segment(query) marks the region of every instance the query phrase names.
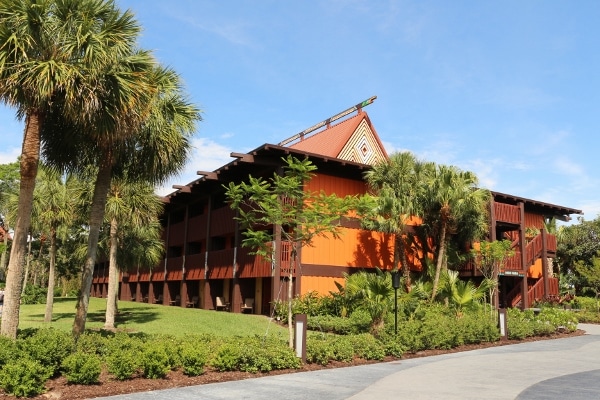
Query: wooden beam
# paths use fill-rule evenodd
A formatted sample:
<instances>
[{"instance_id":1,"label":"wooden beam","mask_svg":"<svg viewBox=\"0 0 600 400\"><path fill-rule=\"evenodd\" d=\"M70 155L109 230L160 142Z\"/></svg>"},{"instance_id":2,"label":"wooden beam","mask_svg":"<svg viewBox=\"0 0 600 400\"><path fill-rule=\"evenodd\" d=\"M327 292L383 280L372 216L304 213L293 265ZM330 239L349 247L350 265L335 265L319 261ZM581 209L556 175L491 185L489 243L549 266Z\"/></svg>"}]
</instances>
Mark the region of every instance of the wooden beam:
<instances>
[{"instance_id":1,"label":"wooden beam","mask_svg":"<svg viewBox=\"0 0 600 400\"><path fill-rule=\"evenodd\" d=\"M218 176L217 173L213 172L203 171L197 171L197 175L203 175L205 179L212 180L218 180Z\"/></svg>"},{"instance_id":2,"label":"wooden beam","mask_svg":"<svg viewBox=\"0 0 600 400\"><path fill-rule=\"evenodd\" d=\"M191 189L189 186L179 185L172 185L172 188L176 189L183 193L191 193Z\"/></svg>"},{"instance_id":3,"label":"wooden beam","mask_svg":"<svg viewBox=\"0 0 600 400\"><path fill-rule=\"evenodd\" d=\"M238 158L238 161L250 163L254 163L255 161L254 156L250 154L241 153L231 152L230 155L231 157Z\"/></svg>"}]
</instances>

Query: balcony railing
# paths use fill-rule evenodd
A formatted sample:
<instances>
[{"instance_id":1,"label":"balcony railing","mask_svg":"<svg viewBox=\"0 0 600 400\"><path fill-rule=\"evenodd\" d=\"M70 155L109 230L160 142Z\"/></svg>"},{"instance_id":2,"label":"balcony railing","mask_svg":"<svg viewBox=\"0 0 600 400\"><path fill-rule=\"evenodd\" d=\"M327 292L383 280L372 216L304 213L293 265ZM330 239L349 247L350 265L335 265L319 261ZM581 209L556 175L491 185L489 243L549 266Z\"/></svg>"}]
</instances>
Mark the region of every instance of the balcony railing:
<instances>
[{"instance_id":1,"label":"balcony railing","mask_svg":"<svg viewBox=\"0 0 600 400\"><path fill-rule=\"evenodd\" d=\"M495 219L500 222L503 222L515 224L520 224L520 207L502 203L496 203L495 201L494 206Z\"/></svg>"}]
</instances>

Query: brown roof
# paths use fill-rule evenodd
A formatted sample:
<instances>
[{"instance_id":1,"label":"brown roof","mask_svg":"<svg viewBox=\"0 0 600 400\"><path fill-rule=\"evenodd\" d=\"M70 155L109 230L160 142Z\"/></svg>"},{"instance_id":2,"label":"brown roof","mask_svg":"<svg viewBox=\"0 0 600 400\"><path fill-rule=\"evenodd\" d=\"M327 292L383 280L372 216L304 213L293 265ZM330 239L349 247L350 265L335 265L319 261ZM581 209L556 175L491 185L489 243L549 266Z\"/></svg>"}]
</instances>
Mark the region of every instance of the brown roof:
<instances>
[{"instance_id":1,"label":"brown roof","mask_svg":"<svg viewBox=\"0 0 600 400\"><path fill-rule=\"evenodd\" d=\"M326 129L321 131L288 146L293 149L326 156L336 158L362 122L365 119L378 142L380 148L385 151L374 129L366 112L360 110L356 115Z\"/></svg>"}]
</instances>

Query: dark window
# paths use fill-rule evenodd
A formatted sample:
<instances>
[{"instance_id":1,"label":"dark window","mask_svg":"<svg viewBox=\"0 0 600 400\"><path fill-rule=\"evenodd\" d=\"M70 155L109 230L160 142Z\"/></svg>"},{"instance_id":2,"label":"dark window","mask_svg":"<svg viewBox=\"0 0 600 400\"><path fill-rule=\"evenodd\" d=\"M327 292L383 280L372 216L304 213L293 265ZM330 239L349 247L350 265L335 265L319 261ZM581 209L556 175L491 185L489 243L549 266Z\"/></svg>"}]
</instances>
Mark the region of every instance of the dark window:
<instances>
[{"instance_id":1,"label":"dark window","mask_svg":"<svg viewBox=\"0 0 600 400\"><path fill-rule=\"evenodd\" d=\"M189 242L187 245L187 253L188 255L199 254L202 252L202 243L200 242Z\"/></svg>"},{"instance_id":2,"label":"dark window","mask_svg":"<svg viewBox=\"0 0 600 400\"><path fill-rule=\"evenodd\" d=\"M219 236L217 237L212 237L211 240L211 250L215 251L216 250L224 250L226 247L226 237Z\"/></svg>"},{"instance_id":3,"label":"dark window","mask_svg":"<svg viewBox=\"0 0 600 400\"><path fill-rule=\"evenodd\" d=\"M183 255L183 250L181 246L171 246L168 248L168 252L167 257L179 257Z\"/></svg>"},{"instance_id":4,"label":"dark window","mask_svg":"<svg viewBox=\"0 0 600 400\"><path fill-rule=\"evenodd\" d=\"M206 202L200 201L189 205L189 211L188 209L189 217L193 217L201 215L204 213L205 203Z\"/></svg>"}]
</instances>

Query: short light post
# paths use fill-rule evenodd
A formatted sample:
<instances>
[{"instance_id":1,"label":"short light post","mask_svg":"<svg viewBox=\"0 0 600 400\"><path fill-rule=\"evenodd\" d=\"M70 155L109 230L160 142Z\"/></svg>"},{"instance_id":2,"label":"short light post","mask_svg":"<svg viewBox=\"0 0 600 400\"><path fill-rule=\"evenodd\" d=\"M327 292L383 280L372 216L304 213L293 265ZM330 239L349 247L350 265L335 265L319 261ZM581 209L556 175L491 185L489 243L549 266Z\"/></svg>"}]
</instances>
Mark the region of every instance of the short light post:
<instances>
[{"instance_id":1,"label":"short light post","mask_svg":"<svg viewBox=\"0 0 600 400\"><path fill-rule=\"evenodd\" d=\"M400 286L400 271L396 269L395 271L392 271L392 285L394 289L395 294L394 295L394 306L395 320L394 318L395 324L395 333L397 336L398 322L398 305L397 301L398 301L397 293Z\"/></svg>"}]
</instances>

